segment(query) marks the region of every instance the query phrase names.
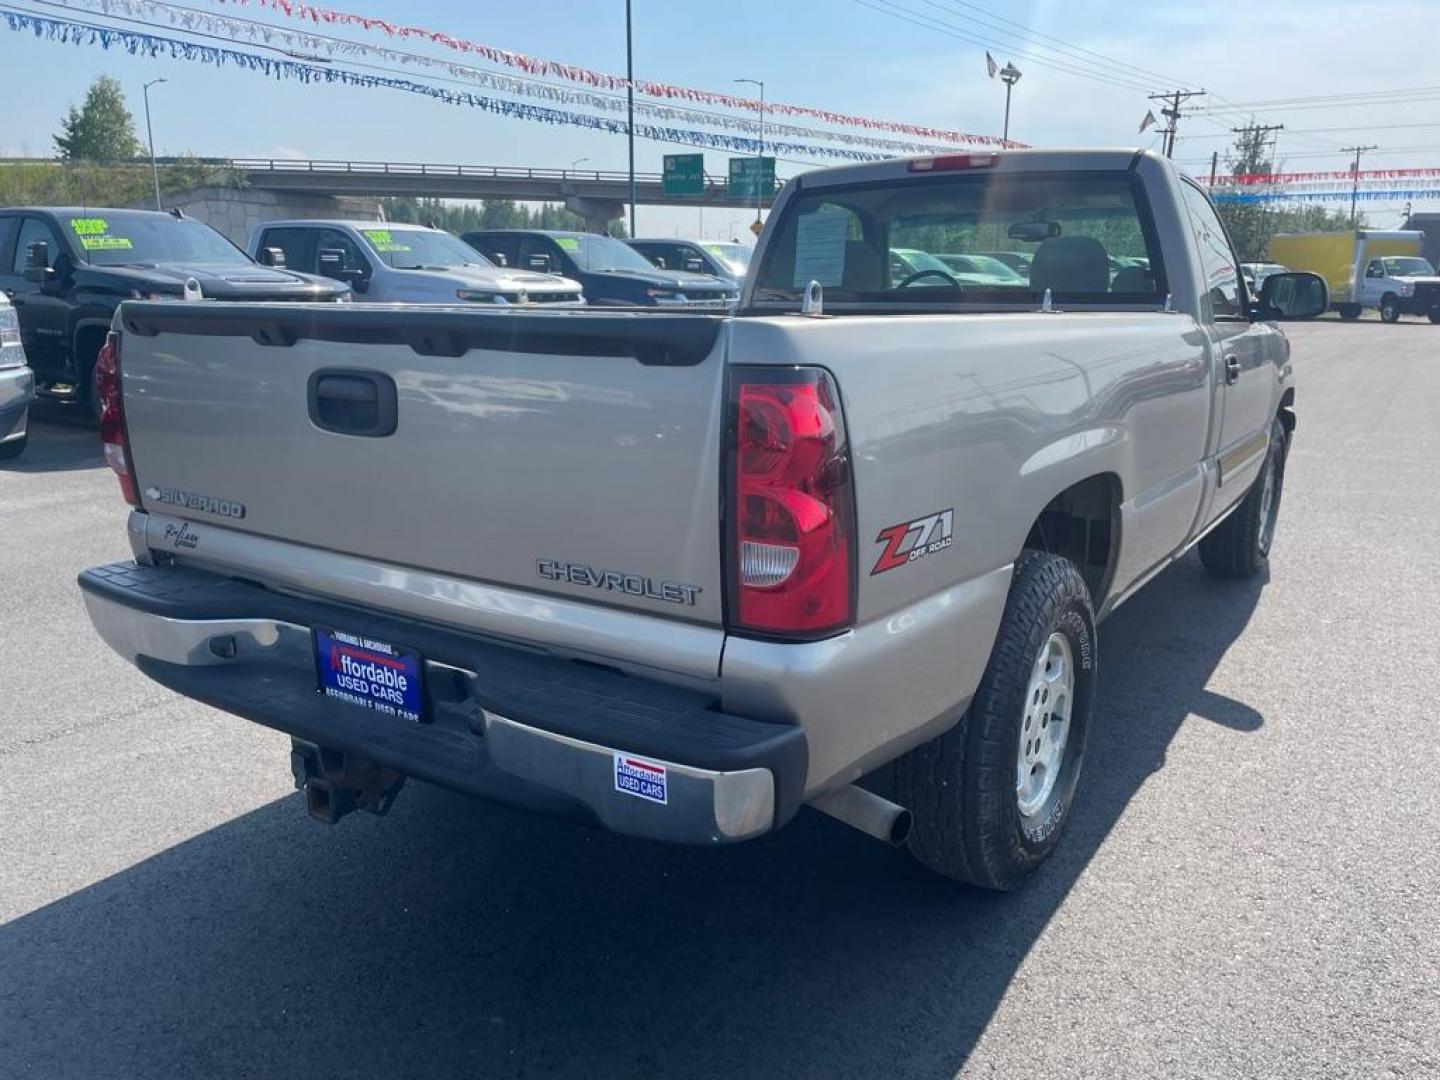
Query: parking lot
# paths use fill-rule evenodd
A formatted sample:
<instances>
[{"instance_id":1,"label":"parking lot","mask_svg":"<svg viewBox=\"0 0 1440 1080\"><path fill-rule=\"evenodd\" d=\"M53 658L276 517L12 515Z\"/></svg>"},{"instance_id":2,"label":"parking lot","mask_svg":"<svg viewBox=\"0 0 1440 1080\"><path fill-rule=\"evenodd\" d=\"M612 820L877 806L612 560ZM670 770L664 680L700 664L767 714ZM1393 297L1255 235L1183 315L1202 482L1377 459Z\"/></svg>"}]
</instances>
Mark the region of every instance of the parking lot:
<instances>
[{"instance_id":1,"label":"parking lot","mask_svg":"<svg viewBox=\"0 0 1440 1080\"><path fill-rule=\"evenodd\" d=\"M1023 892L999 896L953 886L865 836L808 810L781 834L725 851L666 847L521 815L412 783L387 819L356 815L329 830L308 819L290 780L287 738L171 695L109 652L92 633L73 580L81 568L127 556L123 505L91 430L50 417L37 423L27 455L0 471L0 968L0 1074L6 1077L625 1076L1440 1076L1440 843L1440 746L1434 717L1440 678L1440 518L1435 505L1440 443L1440 330L1423 321L1341 323L1293 325L1299 425L1270 573L1257 582L1216 583L1191 555L1102 625L1099 719L1069 840Z\"/></svg>"}]
</instances>

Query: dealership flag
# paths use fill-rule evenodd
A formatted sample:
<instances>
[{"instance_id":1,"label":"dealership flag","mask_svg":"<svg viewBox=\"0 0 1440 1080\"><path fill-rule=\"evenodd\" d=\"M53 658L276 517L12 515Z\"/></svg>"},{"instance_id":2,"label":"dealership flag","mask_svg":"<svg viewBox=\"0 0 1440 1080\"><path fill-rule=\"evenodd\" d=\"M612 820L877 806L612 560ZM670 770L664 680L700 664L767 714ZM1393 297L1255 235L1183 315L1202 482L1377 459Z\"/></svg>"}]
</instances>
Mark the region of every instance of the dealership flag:
<instances>
[{"instance_id":1,"label":"dealership flag","mask_svg":"<svg viewBox=\"0 0 1440 1080\"><path fill-rule=\"evenodd\" d=\"M1139 132L1142 133L1149 127L1159 122L1158 121L1152 110L1148 110L1139 127Z\"/></svg>"},{"instance_id":2,"label":"dealership flag","mask_svg":"<svg viewBox=\"0 0 1440 1080\"><path fill-rule=\"evenodd\" d=\"M988 76L993 79L996 75L998 70L998 66L992 55L987 50L986 55L986 63Z\"/></svg>"}]
</instances>

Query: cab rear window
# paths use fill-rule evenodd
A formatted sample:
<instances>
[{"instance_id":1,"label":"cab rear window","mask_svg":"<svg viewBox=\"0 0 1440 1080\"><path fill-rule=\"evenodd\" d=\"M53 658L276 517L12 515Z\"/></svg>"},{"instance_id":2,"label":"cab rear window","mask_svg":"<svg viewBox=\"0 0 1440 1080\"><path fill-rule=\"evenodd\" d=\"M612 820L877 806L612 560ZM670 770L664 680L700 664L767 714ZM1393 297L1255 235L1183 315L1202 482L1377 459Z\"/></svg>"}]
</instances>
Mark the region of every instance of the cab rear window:
<instances>
[{"instance_id":1,"label":"cab rear window","mask_svg":"<svg viewBox=\"0 0 1440 1080\"><path fill-rule=\"evenodd\" d=\"M1165 287L1154 232L1136 180L1130 173L1003 174L974 172L903 178L801 193L789 202L758 275L754 302L797 303L812 280L824 287L826 303L905 308L963 304L1026 304L1039 302L1048 290L1056 303L1131 304L1163 303Z\"/></svg>"}]
</instances>

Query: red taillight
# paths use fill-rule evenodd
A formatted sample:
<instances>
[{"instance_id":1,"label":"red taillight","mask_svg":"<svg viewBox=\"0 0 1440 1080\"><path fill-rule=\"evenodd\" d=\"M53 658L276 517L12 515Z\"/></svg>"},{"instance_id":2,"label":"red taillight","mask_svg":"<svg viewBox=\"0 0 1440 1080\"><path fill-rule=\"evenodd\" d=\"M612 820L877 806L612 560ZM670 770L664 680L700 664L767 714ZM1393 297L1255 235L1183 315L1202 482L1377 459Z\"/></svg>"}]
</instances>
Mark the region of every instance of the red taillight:
<instances>
[{"instance_id":1,"label":"red taillight","mask_svg":"<svg viewBox=\"0 0 1440 1080\"><path fill-rule=\"evenodd\" d=\"M116 474L124 497L132 506L139 507L140 502L126 435L120 384L120 335L111 331L96 357L92 390L100 407L100 433L106 461Z\"/></svg>"},{"instance_id":2,"label":"red taillight","mask_svg":"<svg viewBox=\"0 0 1440 1080\"><path fill-rule=\"evenodd\" d=\"M814 368L747 368L733 371L728 558L732 629L792 637L819 637L851 625L854 616L853 503L847 446L839 401L828 373Z\"/></svg>"},{"instance_id":3,"label":"red taillight","mask_svg":"<svg viewBox=\"0 0 1440 1080\"><path fill-rule=\"evenodd\" d=\"M997 160L997 154L956 154L916 159L910 161L907 168L912 172L927 172L956 171L974 168L985 168L993 166Z\"/></svg>"}]
</instances>

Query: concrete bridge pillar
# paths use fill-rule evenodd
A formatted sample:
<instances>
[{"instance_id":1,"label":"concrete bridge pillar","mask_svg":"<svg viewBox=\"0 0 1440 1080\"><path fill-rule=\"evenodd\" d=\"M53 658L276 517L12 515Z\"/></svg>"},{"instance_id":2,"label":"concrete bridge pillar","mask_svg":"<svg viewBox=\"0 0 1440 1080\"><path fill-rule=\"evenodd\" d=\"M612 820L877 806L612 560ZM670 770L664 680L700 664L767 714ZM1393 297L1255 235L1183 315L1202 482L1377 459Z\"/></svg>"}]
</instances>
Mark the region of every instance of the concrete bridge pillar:
<instances>
[{"instance_id":1,"label":"concrete bridge pillar","mask_svg":"<svg viewBox=\"0 0 1440 1080\"><path fill-rule=\"evenodd\" d=\"M608 232L608 225L610 221L621 218L625 211L625 204L621 201L581 196L570 195L565 198L565 207L584 218L587 231L603 234Z\"/></svg>"}]
</instances>

